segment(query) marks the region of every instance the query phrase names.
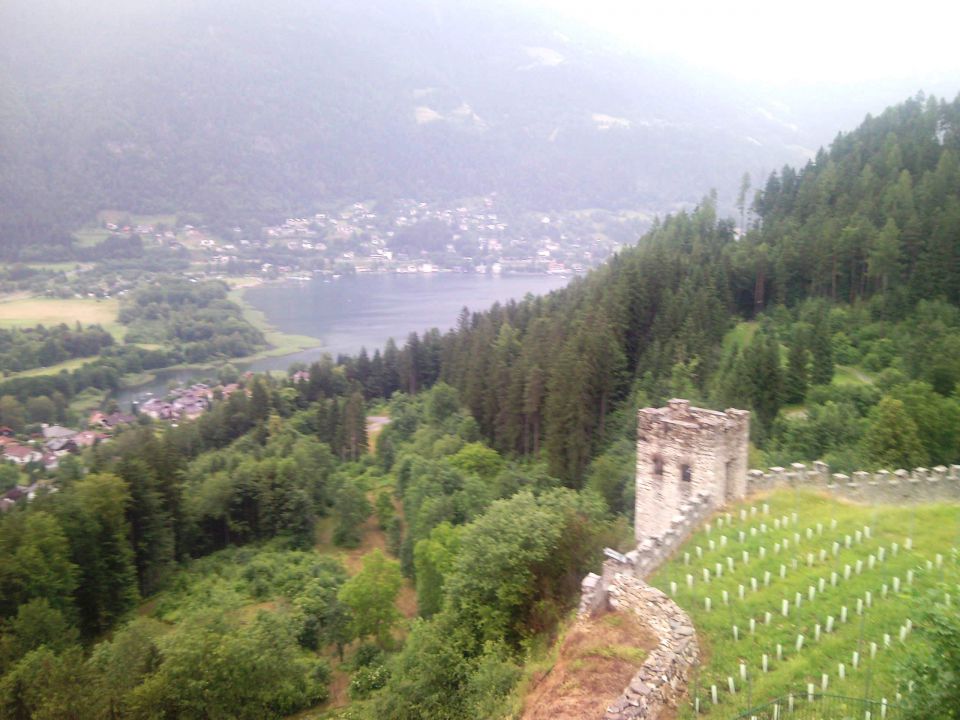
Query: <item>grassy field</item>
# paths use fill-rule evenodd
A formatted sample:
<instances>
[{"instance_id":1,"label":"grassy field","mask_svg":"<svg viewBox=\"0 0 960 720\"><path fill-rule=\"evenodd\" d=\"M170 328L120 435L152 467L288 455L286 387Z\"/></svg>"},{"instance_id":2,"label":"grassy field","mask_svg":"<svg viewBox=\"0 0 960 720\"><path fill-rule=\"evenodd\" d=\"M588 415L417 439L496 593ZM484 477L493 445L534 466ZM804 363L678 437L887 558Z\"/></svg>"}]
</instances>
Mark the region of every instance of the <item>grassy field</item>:
<instances>
[{"instance_id":1,"label":"grassy field","mask_svg":"<svg viewBox=\"0 0 960 720\"><path fill-rule=\"evenodd\" d=\"M177 216L173 214L139 215L117 210L104 210L97 214L97 222L86 226L74 232L73 235L79 247L92 247L106 240L111 235L110 231L101 226L105 222L119 224L129 222L132 227L139 225L148 225L155 226L162 223L171 229L176 226Z\"/></svg>"},{"instance_id":2,"label":"grassy field","mask_svg":"<svg viewBox=\"0 0 960 720\"><path fill-rule=\"evenodd\" d=\"M922 624L922 610L935 602L949 602L943 583L953 586L960 580L955 549L960 535L960 506L941 504L915 507L855 506L810 493L786 491L751 500L749 505L735 507L693 536L650 583L672 594L694 620L706 658L690 688L691 699L698 696L703 715L726 718L789 692L806 692L810 683L818 690L850 697L896 700L897 692L906 693L896 671L905 646L921 641L910 628ZM712 701L712 687L716 686L717 702ZM689 706L681 717L694 716Z\"/></svg>"},{"instance_id":3,"label":"grassy field","mask_svg":"<svg viewBox=\"0 0 960 720\"><path fill-rule=\"evenodd\" d=\"M873 377L868 373L859 367L853 366L836 365L832 384L839 386L849 386L871 384L874 382Z\"/></svg>"},{"instance_id":4,"label":"grassy field","mask_svg":"<svg viewBox=\"0 0 960 720\"><path fill-rule=\"evenodd\" d=\"M106 392L95 388L87 388L73 397L70 402L69 406L71 411L78 414L84 423L87 415L100 407L106 396Z\"/></svg>"},{"instance_id":5,"label":"grassy field","mask_svg":"<svg viewBox=\"0 0 960 720\"><path fill-rule=\"evenodd\" d=\"M71 359L50 366L35 368L7 375L4 379L12 379L20 377L28 377L44 375L54 375L64 371L72 371L80 367L85 363L93 361L96 357L84 357Z\"/></svg>"},{"instance_id":6,"label":"grassy field","mask_svg":"<svg viewBox=\"0 0 960 720\"><path fill-rule=\"evenodd\" d=\"M97 216L98 223L108 222L116 224L127 221L133 225L154 225L162 223L171 228L177 223L177 214L164 214L140 215L119 210L111 210L100 211Z\"/></svg>"},{"instance_id":7,"label":"grassy field","mask_svg":"<svg viewBox=\"0 0 960 720\"><path fill-rule=\"evenodd\" d=\"M723 350L725 353L730 351L735 347L742 350L751 342L760 324L754 321L743 321L738 323L730 330L725 335L723 341Z\"/></svg>"},{"instance_id":8,"label":"grassy field","mask_svg":"<svg viewBox=\"0 0 960 720\"><path fill-rule=\"evenodd\" d=\"M76 243L79 247L91 247L97 245L105 240L110 236L110 232L104 228L96 227L88 227L76 231L73 233Z\"/></svg>"},{"instance_id":9,"label":"grassy field","mask_svg":"<svg viewBox=\"0 0 960 720\"><path fill-rule=\"evenodd\" d=\"M90 263L81 263L74 261L66 261L64 262L59 262L39 263L35 262L25 263L28 267L39 270L45 270L53 272L71 272L80 268L90 267Z\"/></svg>"},{"instance_id":10,"label":"grassy field","mask_svg":"<svg viewBox=\"0 0 960 720\"><path fill-rule=\"evenodd\" d=\"M72 325L78 321L82 324L100 324L118 340L122 339L125 329L117 320L119 304L115 299L104 300L86 299L60 299L32 297L0 302L0 327L31 327L38 324L55 325L64 322Z\"/></svg>"}]
</instances>

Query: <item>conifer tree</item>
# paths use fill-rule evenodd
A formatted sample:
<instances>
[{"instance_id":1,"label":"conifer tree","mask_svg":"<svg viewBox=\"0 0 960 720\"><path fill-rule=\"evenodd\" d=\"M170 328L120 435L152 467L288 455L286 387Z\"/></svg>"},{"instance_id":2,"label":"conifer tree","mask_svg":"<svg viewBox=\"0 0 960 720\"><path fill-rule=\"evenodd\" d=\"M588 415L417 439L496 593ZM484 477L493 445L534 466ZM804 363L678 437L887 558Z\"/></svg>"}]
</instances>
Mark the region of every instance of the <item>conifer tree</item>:
<instances>
[{"instance_id":1,"label":"conifer tree","mask_svg":"<svg viewBox=\"0 0 960 720\"><path fill-rule=\"evenodd\" d=\"M779 344L773 336L763 332L757 332L743 355L744 372L749 381L751 407L755 414L759 428L763 432L768 432L782 404L783 392L783 374L780 361Z\"/></svg>"},{"instance_id":2,"label":"conifer tree","mask_svg":"<svg viewBox=\"0 0 960 720\"><path fill-rule=\"evenodd\" d=\"M808 385L808 377L809 353L806 347L805 338L799 333L795 332L793 341L789 346L787 362L787 367L784 378L784 400L788 403L802 403L806 396Z\"/></svg>"},{"instance_id":3,"label":"conifer tree","mask_svg":"<svg viewBox=\"0 0 960 720\"><path fill-rule=\"evenodd\" d=\"M829 384L833 378L834 370L832 339L829 328L829 324L824 313L817 318L810 336L809 346L812 358L812 366L810 376L810 383L816 385Z\"/></svg>"}]
</instances>

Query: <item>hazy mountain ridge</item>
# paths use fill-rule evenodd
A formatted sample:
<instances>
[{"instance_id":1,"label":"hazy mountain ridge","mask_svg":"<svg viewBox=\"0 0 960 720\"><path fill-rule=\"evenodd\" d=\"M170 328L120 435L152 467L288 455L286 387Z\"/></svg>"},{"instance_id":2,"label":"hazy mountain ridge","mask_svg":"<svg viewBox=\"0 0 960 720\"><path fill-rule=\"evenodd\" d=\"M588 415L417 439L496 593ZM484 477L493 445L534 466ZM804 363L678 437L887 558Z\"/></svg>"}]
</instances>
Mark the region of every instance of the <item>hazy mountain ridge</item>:
<instances>
[{"instance_id":1,"label":"hazy mountain ridge","mask_svg":"<svg viewBox=\"0 0 960 720\"><path fill-rule=\"evenodd\" d=\"M107 206L146 212L192 210L227 222L274 217L308 209L325 200L399 197L454 198L496 192L525 208L629 207L660 211L697 199L705 187L718 187L729 200L744 169L766 170L803 160L807 138L778 119L764 116L748 98L729 97L687 71L606 50L508 5L409 3L399 8L385 2L315 4L292 0L261 7L208 0L198 3L171 3L156 11L142 5L105 10L74 8L58 2L12 3L1 11L6 105L0 124L3 239L6 244L45 240L53 226L65 230Z\"/></svg>"}]
</instances>

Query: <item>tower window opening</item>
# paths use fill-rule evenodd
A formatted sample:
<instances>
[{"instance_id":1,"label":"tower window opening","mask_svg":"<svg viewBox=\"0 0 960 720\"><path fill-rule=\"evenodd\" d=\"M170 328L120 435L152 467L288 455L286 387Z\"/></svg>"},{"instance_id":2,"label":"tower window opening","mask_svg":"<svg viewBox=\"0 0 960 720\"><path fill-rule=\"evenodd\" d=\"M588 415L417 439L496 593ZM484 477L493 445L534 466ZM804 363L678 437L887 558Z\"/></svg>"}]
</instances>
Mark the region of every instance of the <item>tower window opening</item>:
<instances>
[{"instance_id":1,"label":"tower window opening","mask_svg":"<svg viewBox=\"0 0 960 720\"><path fill-rule=\"evenodd\" d=\"M659 476L663 475L664 468L664 464L662 459L659 455L653 456L653 471L654 475Z\"/></svg>"},{"instance_id":2,"label":"tower window opening","mask_svg":"<svg viewBox=\"0 0 960 720\"><path fill-rule=\"evenodd\" d=\"M692 482L692 474L691 467L684 463L681 467L681 477L684 482Z\"/></svg>"}]
</instances>

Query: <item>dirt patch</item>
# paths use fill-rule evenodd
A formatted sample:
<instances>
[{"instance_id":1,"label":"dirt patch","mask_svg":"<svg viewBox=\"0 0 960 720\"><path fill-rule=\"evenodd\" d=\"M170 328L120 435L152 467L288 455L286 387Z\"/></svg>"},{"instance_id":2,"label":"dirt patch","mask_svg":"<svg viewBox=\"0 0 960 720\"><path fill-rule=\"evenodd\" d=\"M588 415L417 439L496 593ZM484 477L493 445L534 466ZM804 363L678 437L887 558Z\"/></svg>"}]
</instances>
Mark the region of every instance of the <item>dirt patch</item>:
<instances>
[{"instance_id":1,"label":"dirt patch","mask_svg":"<svg viewBox=\"0 0 960 720\"><path fill-rule=\"evenodd\" d=\"M535 677L525 700L522 720L578 720L589 717L602 717L607 706L618 698L644 660L648 652L657 645L658 640L651 630L633 613L610 613L600 617L576 623L563 639L556 663L539 677Z\"/></svg>"},{"instance_id":2,"label":"dirt patch","mask_svg":"<svg viewBox=\"0 0 960 720\"><path fill-rule=\"evenodd\" d=\"M373 550L378 549L388 556L385 533L380 528L376 516L372 514L361 527L361 540L359 546L344 551L342 558L344 565L351 576L356 574L362 567L363 558Z\"/></svg>"},{"instance_id":3,"label":"dirt patch","mask_svg":"<svg viewBox=\"0 0 960 720\"><path fill-rule=\"evenodd\" d=\"M368 452L373 455L376 451L377 440L384 427L390 422L389 416L367 416L366 421L366 427L368 439Z\"/></svg>"},{"instance_id":4,"label":"dirt patch","mask_svg":"<svg viewBox=\"0 0 960 720\"><path fill-rule=\"evenodd\" d=\"M351 674L337 667L335 658L331 663L331 674L328 686L329 693L329 697L327 701L322 707L326 709L331 709L345 707L350 703L349 690L349 686L351 679Z\"/></svg>"},{"instance_id":5,"label":"dirt patch","mask_svg":"<svg viewBox=\"0 0 960 720\"><path fill-rule=\"evenodd\" d=\"M270 600L257 603L253 603L239 608L229 614L234 617L242 624L248 624L254 621L260 612L276 613L283 606L287 604L285 600Z\"/></svg>"}]
</instances>

